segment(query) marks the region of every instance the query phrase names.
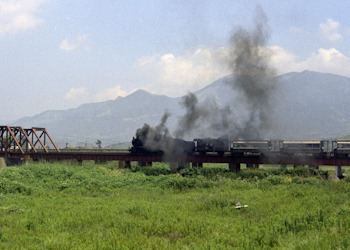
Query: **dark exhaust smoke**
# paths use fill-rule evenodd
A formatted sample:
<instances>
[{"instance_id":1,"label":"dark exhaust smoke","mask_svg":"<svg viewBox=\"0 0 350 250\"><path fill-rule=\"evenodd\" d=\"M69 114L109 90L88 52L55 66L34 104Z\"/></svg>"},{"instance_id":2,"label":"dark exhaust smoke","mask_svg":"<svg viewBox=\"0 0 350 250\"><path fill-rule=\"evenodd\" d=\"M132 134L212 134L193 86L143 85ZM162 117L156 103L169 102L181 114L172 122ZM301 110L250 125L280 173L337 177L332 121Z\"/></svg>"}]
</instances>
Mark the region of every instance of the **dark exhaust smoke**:
<instances>
[{"instance_id":1,"label":"dark exhaust smoke","mask_svg":"<svg viewBox=\"0 0 350 250\"><path fill-rule=\"evenodd\" d=\"M246 107L247 120L242 128L241 133L248 139L260 139L271 127L271 117L269 117L271 109L271 103L276 86L275 78L276 74L275 69L270 66L269 61L271 54L265 46L269 35L267 22L267 18L261 8L257 8L255 20L255 29L251 32L244 29L240 28L234 33L231 39L232 43L232 55L228 65L233 69L234 79L230 84L233 89L241 93L241 98Z\"/></svg>"},{"instance_id":2,"label":"dark exhaust smoke","mask_svg":"<svg viewBox=\"0 0 350 250\"><path fill-rule=\"evenodd\" d=\"M257 8L254 28L251 32L242 28L238 28L231 37L230 53L226 61L225 67L229 67L232 71L233 75L227 82L228 88L232 93L232 100L224 106L217 104L214 98L209 98L200 104L197 98L192 92L182 98L181 104L185 110L185 114L179 119L178 127L174 134L175 138L204 137L210 137L232 139L263 139L271 128L271 118L269 117L272 99L276 85L274 80L275 70L270 66L269 61L271 55L266 47L266 42L269 36L266 16L260 8ZM167 112L163 117L160 124L153 128L146 124L141 128L137 130L136 135L140 137L144 143L145 147L152 150L162 150L168 155L177 155L176 149L172 146L174 140L166 126L166 121L169 115Z\"/></svg>"},{"instance_id":3,"label":"dark exhaust smoke","mask_svg":"<svg viewBox=\"0 0 350 250\"><path fill-rule=\"evenodd\" d=\"M175 137L179 138L183 138L187 136L202 137L221 137L224 131L230 126L230 122L227 115L232 113L230 107L220 108L216 102L213 98L208 98L205 103L199 103L197 97L193 93L189 93L183 97L181 103L180 103L187 113L179 119L178 129L175 132Z\"/></svg>"},{"instance_id":4,"label":"dark exhaust smoke","mask_svg":"<svg viewBox=\"0 0 350 250\"><path fill-rule=\"evenodd\" d=\"M141 128L137 129L136 133L136 137L140 139L143 143L144 144L143 146L148 149L154 151L160 150L163 151L167 151L168 148L171 143L171 137L168 129L166 125L167 120L170 115L170 114L166 112L163 116L160 123L155 127L154 128L147 124L146 124Z\"/></svg>"},{"instance_id":5,"label":"dark exhaust smoke","mask_svg":"<svg viewBox=\"0 0 350 250\"><path fill-rule=\"evenodd\" d=\"M255 27L252 32L242 28L237 29L231 37L231 44L229 56L226 61L226 64L232 71L234 77L227 81L233 96L238 93L238 98L234 99L224 107L221 107L212 99L207 100L203 103L199 103L195 95L190 93L182 99L182 105L186 111L185 115L180 119L178 128L175 134L178 138L188 135L200 136L204 131L206 136L221 137L232 139L262 139L271 127L271 118L269 117L272 97L276 86L274 78L275 74L275 70L269 65L269 60L271 55L265 46L269 35L266 16L260 8L257 8L255 20Z\"/></svg>"},{"instance_id":6,"label":"dark exhaust smoke","mask_svg":"<svg viewBox=\"0 0 350 250\"><path fill-rule=\"evenodd\" d=\"M179 144L179 142L171 136L168 129L166 125L167 119L169 118L170 114L166 112L163 116L160 123L154 128L147 124L146 124L141 128L137 129L136 133L136 137L142 141L144 148L152 152L163 152L165 160L170 162L175 161L181 158L184 154L184 147L183 149L184 144Z\"/></svg>"}]
</instances>

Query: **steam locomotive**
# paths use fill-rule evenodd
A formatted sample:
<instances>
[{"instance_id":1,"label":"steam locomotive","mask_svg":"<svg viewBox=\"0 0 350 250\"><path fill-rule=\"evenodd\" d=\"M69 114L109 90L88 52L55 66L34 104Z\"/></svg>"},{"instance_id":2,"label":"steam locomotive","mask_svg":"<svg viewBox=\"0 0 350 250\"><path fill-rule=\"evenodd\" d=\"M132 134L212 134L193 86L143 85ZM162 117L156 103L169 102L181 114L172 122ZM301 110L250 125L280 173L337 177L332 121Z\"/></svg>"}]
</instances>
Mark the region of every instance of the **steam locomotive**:
<instances>
[{"instance_id":1,"label":"steam locomotive","mask_svg":"<svg viewBox=\"0 0 350 250\"><path fill-rule=\"evenodd\" d=\"M172 139L169 147L171 147L169 151L184 155L205 155L212 154L221 156L226 155L230 155L233 157L271 157L275 156L286 157L292 156L295 157L305 157L324 158L326 155L338 158L346 158L350 157L350 140L324 141L326 140L231 140L219 138L218 139L208 138L197 138L192 141L187 141L180 139ZM143 142L138 138L133 138L130 150L131 154L157 154L161 155L165 152L159 148L157 150L145 148Z\"/></svg>"},{"instance_id":2,"label":"steam locomotive","mask_svg":"<svg viewBox=\"0 0 350 250\"><path fill-rule=\"evenodd\" d=\"M191 155L196 154L204 155L210 153L215 153L219 155L224 155L224 153L229 151L229 141L224 139L215 139L209 138L199 139L195 139L192 141L187 141L180 139L176 139L168 138L166 142L167 151L172 152L179 155ZM138 137L132 139L132 146L129 151L133 154L140 154L138 155L147 154L160 155L164 154L165 150L159 149L153 149L149 147L145 147L144 142Z\"/></svg>"}]
</instances>

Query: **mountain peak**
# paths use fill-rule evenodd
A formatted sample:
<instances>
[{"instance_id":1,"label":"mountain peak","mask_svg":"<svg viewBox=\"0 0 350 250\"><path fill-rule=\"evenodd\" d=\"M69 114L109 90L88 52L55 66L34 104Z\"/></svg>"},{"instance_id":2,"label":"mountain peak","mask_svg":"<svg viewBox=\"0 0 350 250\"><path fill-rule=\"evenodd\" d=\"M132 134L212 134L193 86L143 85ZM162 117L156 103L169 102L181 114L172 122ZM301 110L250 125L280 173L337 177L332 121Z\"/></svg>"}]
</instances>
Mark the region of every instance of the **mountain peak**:
<instances>
[{"instance_id":1,"label":"mountain peak","mask_svg":"<svg viewBox=\"0 0 350 250\"><path fill-rule=\"evenodd\" d=\"M151 94L145 90L141 89L139 89L130 94L131 95L140 95Z\"/></svg>"},{"instance_id":2,"label":"mountain peak","mask_svg":"<svg viewBox=\"0 0 350 250\"><path fill-rule=\"evenodd\" d=\"M83 105L78 108L60 111L49 111L14 122L14 124L26 127L45 127L53 137L56 143L63 145L67 142L78 145L80 141L89 141L94 144L97 139L103 140L104 143L111 143L128 141L145 122L153 126L159 123L162 115L166 111L172 114L168 122L169 130L174 131L177 124L177 119L182 116L184 111L179 103L179 98L174 98L153 94L143 89L139 89L127 96L111 101ZM273 103L271 113L273 129L271 138L300 138L309 139L318 137L329 138L349 134L350 128L350 105L348 99L350 95L350 78L337 75L308 71L294 72L278 76L279 85L272 99ZM244 105L240 106L240 92L233 89L226 83L235 77L230 75L214 82L201 90L195 92L200 103L210 106L210 101L214 100L218 106L224 108L229 104L236 103L233 110L239 120L241 113L245 114Z\"/></svg>"},{"instance_id":3,"label":"mountain peak","mask_svg":"<svg viewBox=\"0 0 350 250\"><path fill-rule=\"evenodd\" d=\"M141 89L139 89L137 90L125 97L126 98L146 98L152 95L151 93L147 92L148 91Z\"/></svg>"}]
</instances>

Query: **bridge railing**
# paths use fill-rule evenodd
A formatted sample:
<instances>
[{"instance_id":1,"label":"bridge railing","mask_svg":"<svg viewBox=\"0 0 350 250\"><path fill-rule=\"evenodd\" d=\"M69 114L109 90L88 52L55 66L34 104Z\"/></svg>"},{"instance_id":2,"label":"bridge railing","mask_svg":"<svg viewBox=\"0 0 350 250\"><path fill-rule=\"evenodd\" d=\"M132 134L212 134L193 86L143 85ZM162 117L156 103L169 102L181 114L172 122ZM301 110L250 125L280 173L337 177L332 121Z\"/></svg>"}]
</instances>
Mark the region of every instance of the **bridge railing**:
<instances>
[{"instance_id":1,"label":"bridge railing","mask_svg":"<svg viewBox=\"0 0 350 250\"><path fill-rule=\"evenodd\" d=\"M23 154L31 153L44 152L48 153L48 148L50 144L58 153L59 150L49 134L48 133L45 128L36 128L24 129L20 126L0 126L0 153L6 156L7 155L12 153Z\"/></svg>"}]
</instances>

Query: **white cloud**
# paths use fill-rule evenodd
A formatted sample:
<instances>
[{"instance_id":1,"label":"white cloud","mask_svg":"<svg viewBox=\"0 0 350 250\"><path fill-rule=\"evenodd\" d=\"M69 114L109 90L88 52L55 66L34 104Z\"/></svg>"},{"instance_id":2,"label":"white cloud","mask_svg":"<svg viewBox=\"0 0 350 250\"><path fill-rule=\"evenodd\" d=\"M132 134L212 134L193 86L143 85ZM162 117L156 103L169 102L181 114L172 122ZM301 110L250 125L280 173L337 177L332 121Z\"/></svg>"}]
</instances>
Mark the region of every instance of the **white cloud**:
<instances>
[{"instance_id":1,"label":"white cloud","mask_svg":"<svg viewBox=\"0 0 350 250\"><path fill-rule=\"evenodd\" d=\"M222 77L232 73L225 62L231 54L231 48L223 47L218 49L202 48L197 50L190 54L179 56L173 54L157 55L150 57L139 58L137 65L139 72L142 76L145 83L144 88L152 93L163 94L176 97L184 95L188 91L196 91L205 86ZM320 48L315 54L312 54L304 60L300 60L297 56L277 46L270 46L272 47L262 48L262 52L270 57L270 65L275 68L278 74L282 74L290 72L300 72L306 70L336 74L350 77L350 59L335 48L327 49Z\"/></svg>"},{"instance_id":2,"label":"white cloud","mask_svg":"<svg viewBox=\"0 0 350 250\"><path fill-rule=\"evenodd\" d=\"M80 87L82 88L71 88L64 96L64 100L68 101L69 102L77 103L81 103L81 100L85 98L87 94L87 92L86 88Z\"/></svg>"},{"instance_id":3,"label":"white cloud","mask_svg":"<svg viewBox=\"0 0 350 250\"><path fill-rule=\"evenodd\" d=\"M323 36L327 38L328 40L332 42L336 42L342 39L342 35L338 33L338 28L340 24L340 23L331 19L327 19L326 23L321 23L319 26L321 32Z\"/></svg>"},{"instance_id":4,"label":"white cloud","mask_svg":"<svg viewBox=\"0 0 350 250\"><path fill-rule=\"evenodd\" d=\"M79 34L73 39L66 39L61 42L59 46L60 49L66 51L70 51L75 50L79 48L85 48L83 49L88 50L91 48L87 45L89 36L88 34Z\"/></svg>"},{"instance_id":5,"label":"white cloud","mask_svg":"<svg viewBox=\"0 0 350 250\"><path fill-rule=\"evenodd\" d=\"M319 72L330 73L346 76L350 77L350 73L348 69L350 68L350 59L336 49L335 48L327 49L320 48L317 53L313 54L305 60L299 61L296 56L290 53L279 47L275 46L270 48L273 50L273 55L271 59L271 63L277 68L279 74L291 72L299 72L305 70L310 70Z\"/></svg>"},{"instance_id":6,"label":"white cloud","mask_svg":"<svg viewBox=\"0 0 350 250\"><path fill-rule=\"evenodd\" d=\"M200 48L195 51L186 55L180 56L175 56L174 54L156 55L149 57L144 57L139 59L137 65L138 69L145 75L148 82L146 89L154 93L164 94L171 96L180 96L184 94L188 91L195 91L203 87L217 79L230 73L227 68L223 67L220 60L225 57L225 48L216 49L206 48Z\"/></svg>"},{"instance_id":7,"label":"white cloud","mask_svg":"<svg viewBox=\"0 0 350 250\"><path fill-rule=\"evenodd\" d=\"M94 101L96 102L100 102L109 100L113 100L120 96L124 97L125 96L127 95L127 92L123 91L120 86L116 86L112 88L109 88L98 93L94 96Z\"/></svg>"},{"instance_id":8,"label":"white cloud","mask_svg":"<svg viewBox=\"0 0 350 250\"><path fill-rule=\"evenodd\" d=\"M43 19L37 16L37 13L41 4L45 2L44 0L20 0L16 1L12 0L2 0L0 3L0 36L9 33L15 33L26 30L34 28L44 21Z\"/></svg>"}]
</instances>

